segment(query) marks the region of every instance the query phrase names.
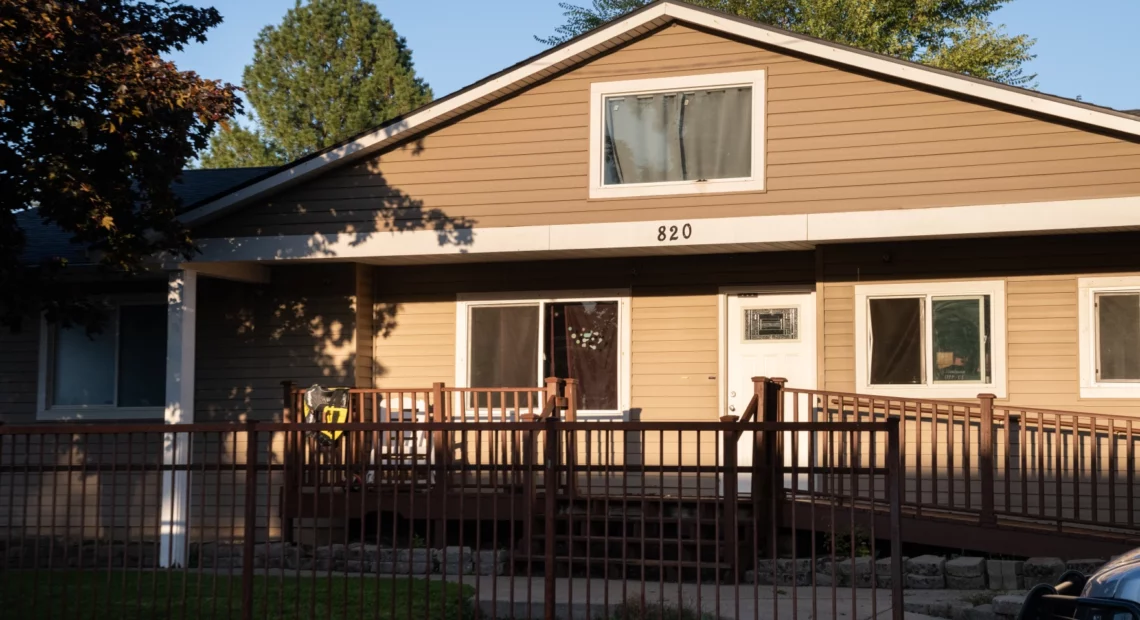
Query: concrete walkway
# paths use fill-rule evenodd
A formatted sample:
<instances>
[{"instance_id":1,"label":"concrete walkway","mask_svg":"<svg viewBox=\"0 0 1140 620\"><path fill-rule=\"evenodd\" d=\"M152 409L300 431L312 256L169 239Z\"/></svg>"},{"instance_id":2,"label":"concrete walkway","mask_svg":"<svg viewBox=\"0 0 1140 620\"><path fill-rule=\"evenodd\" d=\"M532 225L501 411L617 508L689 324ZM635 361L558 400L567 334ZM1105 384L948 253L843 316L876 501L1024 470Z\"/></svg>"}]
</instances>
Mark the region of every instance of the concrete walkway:
<instances>
[{"instance_id":1,"label":"concrete walkway","mask_svg":"<svg viewBox=\"0 0 1140 620\"><path fill-rule=\"evenodd\" d=\"M824 620L869 620L890 619L892 606L890 590L817 587L814 593L810 587L773 586L694 584L665 584L663 588L657 582L642 584L638 581L629 581L576 578L560 578L555 581L555 616L561 620L597 620L622 619L620 607L623 601L629 601L629 620L641 618L641 601L643 591L646 607L645 619L699 620L695 615L680 617L670 612L669 607L677 607L679 601L690 610L702 610L705 619ZM544 585L543 578L468 576L462 582L476 590L475 598L482 612L494 618L542 619L544 611ZM973 606L967 601L978 592L942 590L909 590L904 593L906 616L909 620L923 620L934 614L950 619L955 608ZM656 613L662 603L666 604L666 615ZM459 582L459 577L448 576L448 581Z\"/></svg>"}]
</instances>

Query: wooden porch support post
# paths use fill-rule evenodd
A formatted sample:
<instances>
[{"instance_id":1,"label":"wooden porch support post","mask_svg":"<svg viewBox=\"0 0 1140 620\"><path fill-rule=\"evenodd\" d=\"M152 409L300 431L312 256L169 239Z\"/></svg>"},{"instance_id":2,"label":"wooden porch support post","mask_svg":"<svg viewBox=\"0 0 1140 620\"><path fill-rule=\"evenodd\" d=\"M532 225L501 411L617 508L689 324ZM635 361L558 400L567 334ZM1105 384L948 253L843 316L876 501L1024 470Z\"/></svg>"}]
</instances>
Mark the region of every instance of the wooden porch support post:
<instances>
[{"instance_id":1,"label":"wooden porch support post","mask_svg":"<svg viewBox=\"0 0 1140 620\"><path fill-rule=\"evenodd\" d=\"M186 269L170 271L168 278L167 311L166 373L164 422L169 425L194 423L197 272ZM160 567L186 566L188 517L190 513L190 478L188 470L174 467L189 465L191 448L189 433L166 433L164 437L159 561Z\"/></svg>"},{"instance_id":2,"label":"wooden porch support post","mask_svg":"<svg viewBox=\"0 0 1140 620\"><path fill-rule=\"evenodd\" d=\"M446 533L447 521L443 511L446 504L444 479L448 474L448 466L450 462L450 455L448 449L448 432L443 430L432 431L432 451L434 456L437 473L435 482L432 486L430 501L434 501L439 508L434 512L439 516L433 521L432 546L441 549L446 547ZM444 390L445 384L441 382L433 383L431 407L429 413L429 421L435 423L445 422L447 417L447 394Z\"/></svg>"},{"instance_id":3,"label":"wooden porch support post","mask_svg":"<svg viewBox=\"0 0 1140 620\"><path fill-rule=\"evenodd\" d=\"M766 431L753 433L753 471L751 483L754 516L757 526L754 535L760 537L765 543L759 547L765 557L774 557L776 541L771 536L774 526L772 519L773 481L771 456L774 452L773 433ZM753 377L754 394L758 397L758 407L755 420L759 422L775 422L776 409L770 399L773 385L768 377Z\"/></svg>"},{"instance_id":4,"label":"wooden porch support post","mask_svg":"<svg viewBox=\"0 0 1140 620\"><path fill-rule=\"evenodd\" d=\"M565 454L567 469L567 490L570 497L576 496L578 489L578 482L575 468L578 454L577 448L578 444L577 439L578 431L573 431L566 434ZM577 422L578 399L581 398L577 379L569 378L564 381L564 394L566 405L564 420L568 422Z\"/></svg>"},{"instance_id":5,"label":"wooden porch support post","mask_svg":"<svg viewBox=\"0 0 1140 620\"><path fill-rule=\"evenodd\" d=\"M285 436L285 450L284 493L279 510L283 517L282 528L283 542L290 543L294 542L294 526L293 519L284 519L285 506L296 506L299 487L298 477L301 469L297 456L298 452L296 445L297 433L287 432ZM299 413L295 408L296 404L294 398L294 384L291 380L281 381L283 402L282 419L286 424L293 424L299 422Z\"/></svg>"},{"instance_id":6,"label":"wooden porch support post","mask_svg":"<svg viewBox=\"0 0 1140 620\"><path fill-rule=\"evenodd\" d=\"M981 513L979 520L980 524L988 526L996 526L996 516L994 510L994 469L993 408L994 394L984 393L979 395L981 415L980 424L980 457L979 462L982 500Z\"/></svg>"}]
</instances>

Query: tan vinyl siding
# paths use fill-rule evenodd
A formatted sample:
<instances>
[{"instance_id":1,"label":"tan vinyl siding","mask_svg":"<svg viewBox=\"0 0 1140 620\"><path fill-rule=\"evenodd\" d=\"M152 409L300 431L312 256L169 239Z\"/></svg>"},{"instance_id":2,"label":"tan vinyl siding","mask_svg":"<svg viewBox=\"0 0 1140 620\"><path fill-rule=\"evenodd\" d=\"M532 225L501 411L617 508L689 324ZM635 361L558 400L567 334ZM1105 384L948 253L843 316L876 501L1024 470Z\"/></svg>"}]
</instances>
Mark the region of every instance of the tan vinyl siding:
<instances>
[{"instance_id":1,"label":"tan vinyl siding","mask_svg":"<svg viewBox=\"0 0 1140 620\"><path fill-rule=\"evenodd\" d=\"M205 235L302 234L432 226L436 221L485 227L914 208L1140 195L1140 145L785 55L757 46L674 25L371 159L328 173L206 227ZM589 89L592 82L752 70L767 70L766 192L588 200Z\"/></svg>"},{"instance_id":2,"label":"tan vinyl siding","mask_svg":"<svg viewBox=\"0 0 1140 620\"><path fill-rule=\"evenodd\" d=\"M718 303L716 294L699 295L651 296L634 295L631 300L631 399L639 420L647 421L700 420L716 420L718 399L717 389L719 344L717 315Z\"/></svg>"},{"instance_id":3,"label":"tan vinyl siding","mask_svg":"<svg viewBox=\"0 0 1140 620\"><path fill-rule=\"evenodd\" d=\"M824 363L825 389L841 391L854 391L854 289L858 282L923 282L957 280L1004 280L1006 291L1006 325L993 327L1005 330L1008 398L998 402L1029 407L1134 415L1140 403L1135 399L1080 398L1078 282L1082 276L1137 275L1133 249L1140 240L1136 232L1098 235L1033 237L1002 239L952 240L829 246L823 252Z\"/></svg>"},{"instance_id":4,"label":"tan vinyl siding","mask_svg":"<svg viewBox=\"0 0 1140 620\"><path fill-rule=\"evenodd\" d=\"M256 285L205 278L200 280L197 332L196 413L198 421L233 420L251 416L257 419L279 418L282 405L282 380L292 380L303 386L318 383L325 385L351 385L356 378L355 297L356 270L353 264L329 264L273 268L269 285Z\"/></svg>"},{"instance_id":5,"label":"tan vinyl siding","mask_svg":"<svg viewBox=\"0 0 1140 620\"><path fill-rule=\"evenodd\" d=\"M374 387L373 359L373 347L375 312L373 300L374 290L373 269L370 265L356 264L355 269L355 298L354 302L355 318L355 353L354 386L359 387Z\"/></svg>"},{"instance_id":6,"label":"tan vinyl siding","mask_svg":"<svg viewBox=\"0 0 1140 620\"><path fill-rule=\"evenodd\" d=\"M404 300L399 302L376 303L377 329L374 338L374 386L384 388L427 389L437 382L455 385L455 351L456 307L455 298L452 294L449 299L436 297ZM382 290L377 292L377 300L385 299Z\"/></svg>"},{"instance_id":7,"label":"tan vinyl siding","mask_svg":"<svg viewBox=\"0 0 1140 620\"><path fill-rule=\"evenodd\" d=\"M0 422L8 424L33 423L36 415L40 320L33 318L24 320L20 332L13 333L9 328L0 328Z\"/></svg>"}]
</instances>

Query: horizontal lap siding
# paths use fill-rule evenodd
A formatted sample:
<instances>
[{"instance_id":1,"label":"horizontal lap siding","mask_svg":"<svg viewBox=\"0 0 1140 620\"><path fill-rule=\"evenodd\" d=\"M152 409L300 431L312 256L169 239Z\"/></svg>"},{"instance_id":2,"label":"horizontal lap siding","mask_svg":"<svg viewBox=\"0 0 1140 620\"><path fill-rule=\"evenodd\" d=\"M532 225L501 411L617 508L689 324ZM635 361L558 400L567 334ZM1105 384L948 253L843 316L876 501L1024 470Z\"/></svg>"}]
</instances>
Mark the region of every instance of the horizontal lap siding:
<instances>
[{"instance_id":1,"label":"horizontal lap siding","mask_svg":"<svg viewBox=\"0 0 1140 620\"><path fill-rule=\"evenodd\" d=\"M639 420L646 421L689 420L715 420L717 416L718 359L719 349L717 310L718 304L716 294L699 295L649 296L635 295L631 300L631 383L632 404Z\"/></svg>"},{"instance_id":2,"label":"horizontal lap siding","mask_svg":"<svg viewBox=\"0 0 1140 620\"><path fill-rule=\"evenodd\" d=\"M377 326L374 341L374 356L373 373L375 387L391 388L428 389L433 383L442 382L453 386L455 382L455 354L456 306L454 294L394 301L388 301L382 288L377 293Z\"/></svg>"},{"instance_id":3,"label":"horizontal lap siding","mask_svg":"<svg viewBox=\"0 0 1140 620\"><path fill-rule=\"evenodd\" d=\"M203 278L200 282L197 330L196 403L197 421L234 420L249 416L258 419L278 419L282 409L282 381L291 380L302 386L318 383L325 385L351 385L356 377L355 302L356 269L350 264L274 267L270 284L258 285Z\"/></svg>"},{"instance_id":4,"label":"horizontal lap siding","mask_svg":"<svg viewBox=\"0 0 1140 620\"><path fill-rule=\"evenodd\" d=\"M1080 397L1078 286L1079 278L1086 275L1137 275L1134 249L1140 241L1140 233L1119 233L1098 235L1029 237L1002 239L951 240L827 246L823 249L824 289L824 385L829 390L853 391L855 386L854 311L854 288L860 282L874 283L998 279L1006 282L1006 325L996 327L1006 332L1008 398L998 402L1020 406L1129 415L1134 415L1140 403L1137 399L1084 399Z\"/></svg>"},{"instance_id":5,"label":"horizontal lap siding","mask_svg":"<svg viewBox=\"0 0 1140 620\"><path fill-rule=\"evenodd\" d=\"M508 226L914 208L1135 195L1140 193L1140 145L848 72L675 25L364 162L336 170L206 227L205 236L354 231L364 233L391 227L434 227L440 222L464 226ZM593 82L753 70L767 70L767 192L604 200L588 200L589 90Z\"/></svg>"},{"instance_id":6,"label":"horizontal lap siding","mask_svg":"<svg viewBox=\"0 0 1140 620\"><path fill-rule=\"evenodd\" d=\"M21 331L14 333L9 328L0 328L0 422L11 424L31 423L35 421L37 392L39 341L39 332L40 324L38 320L28 319L23 322Z\"/></svg>"}]
</instances>

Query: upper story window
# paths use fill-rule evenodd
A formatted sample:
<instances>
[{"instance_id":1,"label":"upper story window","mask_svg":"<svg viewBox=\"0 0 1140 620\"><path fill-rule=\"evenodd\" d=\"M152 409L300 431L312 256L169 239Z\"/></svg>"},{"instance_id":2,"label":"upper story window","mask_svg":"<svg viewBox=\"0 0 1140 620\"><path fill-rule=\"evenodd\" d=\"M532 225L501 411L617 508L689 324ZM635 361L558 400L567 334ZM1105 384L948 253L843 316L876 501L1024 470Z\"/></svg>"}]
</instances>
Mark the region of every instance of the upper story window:
<instances>
[{"instance_id":1,"label":"upper story window","mask_svg":"<svg viewBox=\"0 0 1140 620\"><path fill-rule=\"evenodd\" d=\"M1080 300L1079 304L1081 380L1081 398L1140 398L1140 276L1111 276L1106 277L1080 278L1079 283Z\"/></svg>"},{"instance_id":2,"label":"upper story window","mask_svg":"<svg viewBox=\"0 0 1140 620\"><path fill-rule=\"evenodd\" d=\"M906 284L862 285L856 287L856 365L858 390L864 393L898 396L973 397L982 392L1004 393L1004 282L990 281Z\"/></svg>"},{"instance_id":3,"label":"upper story window","mask_svg":"<svg viewBox=\"0 0 1140 620\"><path fill-rule=\"evenodd\" d=\"M109 419L161 417L165 401L166 376L166 305L158 303L132 303L122 302L113 307L101 332L89 335L83 327L64 327L44 322L41 327L40 419Z\"/></svg>"},{"instance_id":4,"label":"upper story window","mask_svg":"<svg viewBox=\"0 0 1140 620\"><path fill-rule=\"evenodd\" d=\"M764 71L744 72L599 83L592 84L590 198L608 198L763 190Z\"/></svg>"}]
</instances>

